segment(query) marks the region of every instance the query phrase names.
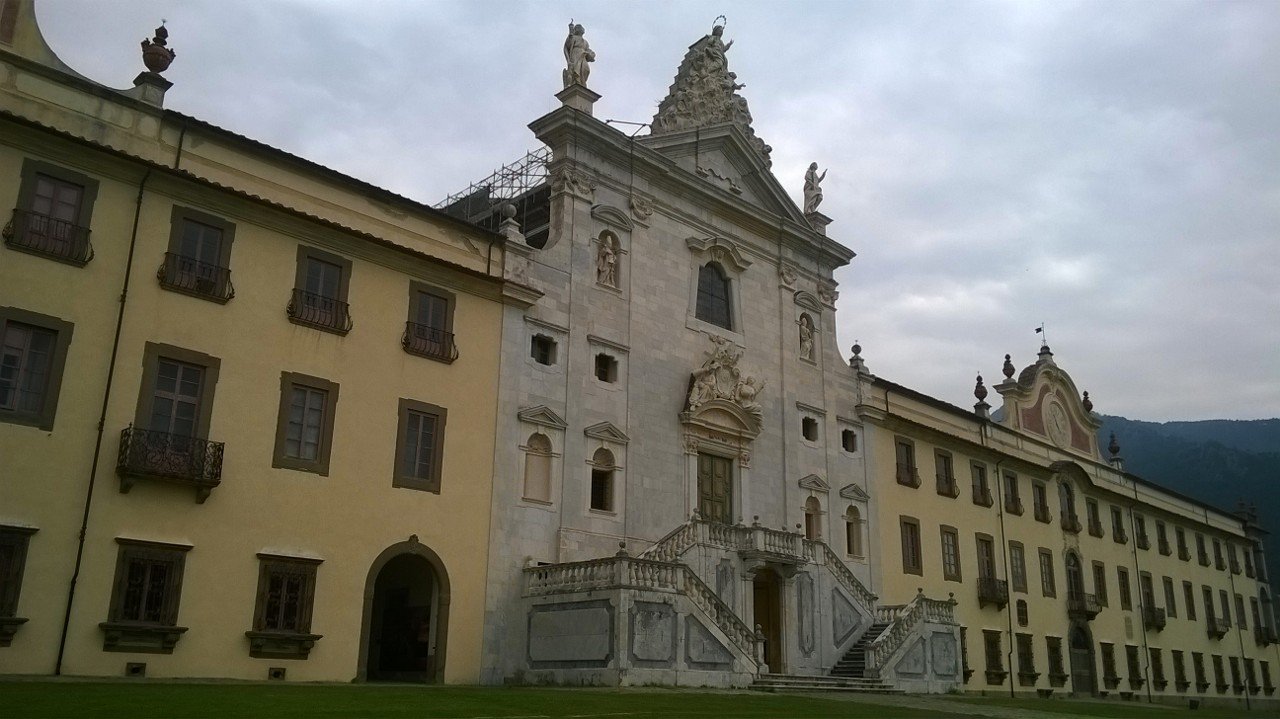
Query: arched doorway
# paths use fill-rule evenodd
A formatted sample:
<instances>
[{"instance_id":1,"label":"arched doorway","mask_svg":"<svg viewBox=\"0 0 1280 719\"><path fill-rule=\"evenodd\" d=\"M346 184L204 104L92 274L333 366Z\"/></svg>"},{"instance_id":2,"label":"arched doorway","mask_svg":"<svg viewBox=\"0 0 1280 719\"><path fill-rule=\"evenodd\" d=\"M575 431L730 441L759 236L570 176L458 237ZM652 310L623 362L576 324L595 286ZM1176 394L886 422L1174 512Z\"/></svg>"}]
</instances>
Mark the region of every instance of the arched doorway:
<instances>
[{"instance_id":1,"label":"arched doorway","mask_svg":"<svg viewBox=\"0 0 1280 719\"><path fill-rule=\"evenodd\" d=\"M774 570L767 568L761 568L754 571L753 586L753 623L763 634L765 643L764 657L771 673L783 673L782 620L782 581Z\"/></svg>"},{"instance_id":2,"label":"arched doorway","mask_svg":"<svg viewBox=\"0 0 1280 719\"><path fill-rule=\"evenodd\" d=\"M363 681L443 682L450 598L448 578L439 556L413 538L383 551L372 565L366 583L359 664L357 675Z\"/></svg>"},{"instance_id":3,"label":"arched doorway","mask_svg":"<svg viewBox=\"0 0 1280 719\"><path fill-rule=\"evenodd\" d=\"M1072 694L1076 696L1093 696L1096 692L1095 669L1092 639L1087 627L1076 625L1069 630L1069 656L1072 681Z\"/></svg>"}]
</instances>

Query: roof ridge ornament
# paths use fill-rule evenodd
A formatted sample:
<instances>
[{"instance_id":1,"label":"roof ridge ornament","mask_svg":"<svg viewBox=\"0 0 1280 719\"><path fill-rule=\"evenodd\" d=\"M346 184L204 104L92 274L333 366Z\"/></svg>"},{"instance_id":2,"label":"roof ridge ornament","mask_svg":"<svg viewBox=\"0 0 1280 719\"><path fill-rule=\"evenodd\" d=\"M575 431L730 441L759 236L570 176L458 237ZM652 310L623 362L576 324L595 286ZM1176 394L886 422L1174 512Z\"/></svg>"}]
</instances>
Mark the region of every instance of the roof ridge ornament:
<instances>
[{"instance_id":1,"label":"roof ridge ornament","mask_svg":"<svg viewBox=\"0 0 1280 719\"><path fill-rule=\"evenodd\" d=\"M745 133L751 146L762 158L771 167L770 153L772 148L756 135L751 126L752 119L746 99L736 93L746 85L738 82L736 74L728 70L726 54L733 44L732 40L726 44L722 39L726 18L722 15L717 17L711 33L691 45L680 65L666 98L661 101L652 123L652 135L658 135L731 122Z\"/></svg>"}]
</instances>

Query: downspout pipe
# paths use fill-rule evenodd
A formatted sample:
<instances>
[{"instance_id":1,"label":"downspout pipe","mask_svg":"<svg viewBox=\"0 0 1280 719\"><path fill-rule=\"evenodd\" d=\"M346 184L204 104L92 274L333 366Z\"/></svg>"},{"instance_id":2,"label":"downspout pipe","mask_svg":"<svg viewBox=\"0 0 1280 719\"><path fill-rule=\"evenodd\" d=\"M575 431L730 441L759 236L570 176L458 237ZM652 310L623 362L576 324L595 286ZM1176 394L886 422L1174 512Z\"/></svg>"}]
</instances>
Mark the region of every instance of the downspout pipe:
<instances>
[{"instance_id":1,"label":"downspout pipe","mask_svg":"<svg viewBox=\"0 0 1280 719\"><path fill-rule=\"evenodd\" d=\"M1153 703L1150 672L1150 651L1148 643L1146 623L1146 616L1148 609L1146 598L1143 589L1142 574L1138 554L1137 540L1136 509L1140 501L1136 481L1130 480L1133 491L1134 504L1129 508L1130 529L1133 541L1132 546L1133 567L1138 589L1137 593L1143 652L1143 675L1148 703ZM1154 579L1152 579L1152 603L1155 595ZM1155 607L1149 607L1153 612Z\"/></svg>"},{"instance_id":2,"label":"downspout pipe","mask_svg":"<svg viewBox=\"0 0 1280 719\"><path fill-rule=\"evenodd\" d=\"M146 185L151 175L152 170L148 169L139 184L131 233L121 292L118 303L118 310L99 419L97 426L95 443L84 500L73 571L69 584L56 661L53 675L61 675L77 582L81 568L98 467L102 449L106 419L113 384L115 367L118 356L131 273L135 255L142 202Z\"/></svg>"},{"instance_id":3,"label":"downspout pipe","mask_svg":"<svg viewBox=\"0 0 1280 719\"><path fill-rule=\"evenodd\" d=\"M1015 685L1015 675L1013 658L1016 641L1013 625L1013 609L1014 603L1010 569L1011 564L1010 549L1006 539L1005 522L1005 509L1004 504L1006 489L1001 469L1004 459L998 459L995 464L995 482L999 491L999 499L997 505L1004 570L1007 592L1007 597L1005 609L1009 636L1009 643L1007 653L1010 698L1016 698Z\"/></svg>"}]
</instances>

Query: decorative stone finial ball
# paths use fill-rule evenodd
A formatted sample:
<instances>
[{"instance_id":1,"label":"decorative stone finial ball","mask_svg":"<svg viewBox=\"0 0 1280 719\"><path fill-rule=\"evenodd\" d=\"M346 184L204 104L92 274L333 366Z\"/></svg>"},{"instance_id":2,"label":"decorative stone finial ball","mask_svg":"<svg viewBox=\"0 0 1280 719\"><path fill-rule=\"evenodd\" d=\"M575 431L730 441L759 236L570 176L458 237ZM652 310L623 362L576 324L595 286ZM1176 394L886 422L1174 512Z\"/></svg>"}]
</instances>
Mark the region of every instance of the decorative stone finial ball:
<instances>
[{"instance_id":1,"label":"decorative stone finial ball","mask_svg":"<svg viewBox=\"0 0 1280 719\"><path fill-rule=\"evenodd\" d=\"M1094 406L1089 396L1088 390L1083 392L1082 404L1086 412L1092 412L1094 407Z\"/></svg>"},{"instance_id":2,"label":"decorative stone finial ball","mask_svg":"<svg viewBox=\"0 0 1280 719\"><path fill-rule=\"evenodd\" d=\"M1002 371L1006 379L1011 379L1015 372L1015 368L1011 361L1011 355L1006 353L1004 360Z\"/></svg>"},{"instance_id":3,"label":"decorative stone finial ball","mask_svg":"<svg viewBox=\"0 0 1280 719\"><path fill-rule=\"evenodd\" d=\"M517 213L517 209L513 203L505 203L501 206L500 211L504 219L513 219Z\"/></svg>"},{"instance_id":4,"label":"decorative stone finial ball","mask_svg":"<svg viewBox=\"0 0 1280 719\"><path fill-rule=\"evenodd\" d=\"M860 355L862 348L859 344L855 343L851 349L854 355L856 356Z\"/></svg>"},{"instance_id":5,"label":"decorative stone finial ball","mask_svg":"<svg viewBox=\"0 0 1280 719\"><path fill-rule=\"evenodd\" d=\"M974 391L975 397L980 401L984 401L988 395L988 391L983 384L983 377L979 374L976 378L976 383Z\"/></svg>"}]
</instances>

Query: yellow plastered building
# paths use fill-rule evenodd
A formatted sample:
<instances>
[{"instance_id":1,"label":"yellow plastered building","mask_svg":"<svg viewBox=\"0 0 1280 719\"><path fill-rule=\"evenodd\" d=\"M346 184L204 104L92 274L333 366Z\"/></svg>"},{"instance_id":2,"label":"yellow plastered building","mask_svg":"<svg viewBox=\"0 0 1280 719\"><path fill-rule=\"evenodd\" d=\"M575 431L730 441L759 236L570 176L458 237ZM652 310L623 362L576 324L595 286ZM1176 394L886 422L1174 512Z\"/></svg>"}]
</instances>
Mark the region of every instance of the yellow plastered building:
<instances>
[{"instance_id":1,"label":"yellow plastered building","mask_svg":"<svg viewBox=\"0 0 1280 719\"><path fill-rule=\"evenodd\" d=\"M0 204L10 209L0 250L0 583L0 673L311 680L396 679L473 684L479 677L502 312L521 288L503 278L504 237L273 148L160 106L169 83L152 67L126 92L103 87L63 65L40 37L30 0L5 1L0 26ZM143 56L149 64L167 52L160 29Z\"/></svg>"}]
</instances>

